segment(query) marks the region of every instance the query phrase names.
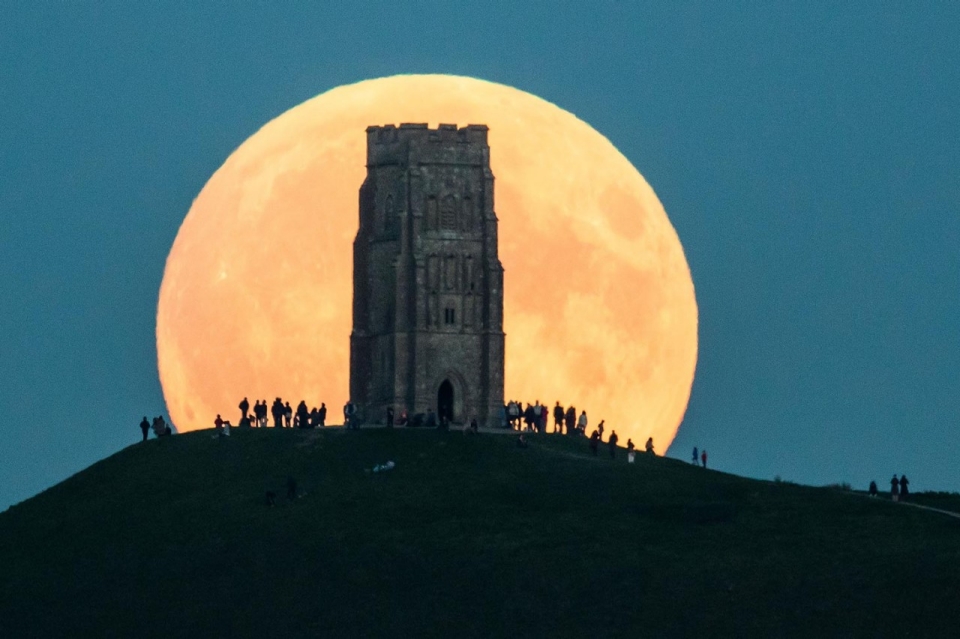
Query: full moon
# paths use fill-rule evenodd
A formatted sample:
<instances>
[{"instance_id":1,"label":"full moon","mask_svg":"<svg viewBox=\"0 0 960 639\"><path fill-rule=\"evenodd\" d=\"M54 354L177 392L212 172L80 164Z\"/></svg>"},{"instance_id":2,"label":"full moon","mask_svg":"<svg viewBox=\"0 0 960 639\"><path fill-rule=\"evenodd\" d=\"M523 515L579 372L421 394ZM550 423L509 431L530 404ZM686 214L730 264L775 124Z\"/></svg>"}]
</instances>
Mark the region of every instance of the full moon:
<instances>
[{"instance_id":1,"label":"full moon","mask_svg":"<svg viewBox=\"0 0 960 639\"><path fill-rule=\"evenodd\" d=\"M334 423L348 397L349 337L352 324L352 243L358 227L358 190L365 176L366 126L405 123L487 124L504 271L505 398L586 409L591 430L602 418L624 444L629 436L639 447L650 436L661 453L673 440L687 406L696 367L698 313L692 280L680 241L655 193L631 163L602 135L569 112L531 94L507 86L471 78L445 75L404 75L365 81L332 89L281 114L245 141L210 178L187 213L168 257L159 296L156 329L159 377L170 416L181 432L210 427L216 414L237 422L239 401L281 397L295 406L302 398L310 407L326 402Z\"/></svg>"}]
</instances>

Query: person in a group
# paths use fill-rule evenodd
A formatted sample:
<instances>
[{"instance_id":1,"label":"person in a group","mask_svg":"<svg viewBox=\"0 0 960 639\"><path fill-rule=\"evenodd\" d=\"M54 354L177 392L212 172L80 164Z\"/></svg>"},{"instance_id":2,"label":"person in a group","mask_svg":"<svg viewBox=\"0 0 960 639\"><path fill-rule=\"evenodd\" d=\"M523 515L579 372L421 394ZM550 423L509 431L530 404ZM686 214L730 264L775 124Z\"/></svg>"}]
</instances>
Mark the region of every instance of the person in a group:
<instances>
[{"instance_id":1,"label":"person in a group","mask_svg":"<svg viewBox=\"0 0 960 639\"><path fill-rule=\"evenodd\" d=\"M589 438L589 446L593 455L597 456L598 452L598 448L600 437L598 431L595 429Z\"/></svg>"},{"instance_id":2,"label":"person in a group","mask_svg":"<svg viewBox=\"0 0 960 639\"><path fill-rule=\"evenodd\" d=\"M345 428L349 429L351 427L350 423L351 409L351 404L349 401L344 404L343 409L343 419Z\"/></svg>"},{"instance_id":3,"label":"person in a group","mask_svg":"<svg viewBox=\"0 0 960 639\"><path fill-rule=\"evenodd\" d=\"M394 428L394 409L392 406L388 406L386 410L386 428Z\"/></svg>"},{"instance_id":4,"label":"person in a group","mask_svg":"<svg viewBox=\"0 0 960 639\"><path fill-rule=\"evenodd\" d=\"M315 407L313 407L310 412L308 417L308 421L307 428L312 429L317 427L319 420L319 410Z\"/></svg>"},{"instance_id":5,"label":"person in a group","mask_svg":"<svg viewBox=\"0 0 960 639\"><path fill-rule=\"evenodd\" d=\"M608 440L610 451L610 455L611 459L615 458L618 440L618 437L614 429L611 433Z\"/></svg>"},{"instance_id":6,"label":"person in a group","mask_svg":"<svg viewBox=\"0 0 960 639\"><path fill-rule=\"evenodd\" d=\"M548 408L545 404L540 406L539 432L546 433L549 419L549 412Z\"/></svg>"},{"instance_id":7,"label":"person in a group","mask_svg":"<svg viewBox=\"0 0 960 639\"><path fill-rule=\"evenodd\" d=\"M558 400L553 410L554 424L554 428L553 432L563 434L564 418L565 412Z\"/></svg>"},{"instance_id":8,"label":"person in a group","mask_svg":"<svg viewBox=\"0 0 960 639\"><path fill-rule=\"evenodd\" d=\"M905 501L909 495L909 488L908 490L909 481L904 473L900 478L899 482L900 492L900 500Z\"/></svg>"},{"instance_id":9,"label":"person in a group","mask_svg":"<svg viewBox=\"0 0 960 639\"><path fill-rule=\"evenodd\" d=\"M299 426L302 430L308 428L309 416L309 411L304 400L301 400L298 405L295 412L298 419Z\"/></svg>"},{"instance_id":10,"label":"person in a group","mask_svg":"<svg viewBox=\"0 0 960 639\"><path fill-rule=\"evenodd\" d=\"M473 434L477 434L479 431L479 424L477 418L473 417L470 422L469 429Z\"/></svg>"},{"instance_id":11,"label":"person in a group","mask_svg":"<svg viewBox=\"0 0 960 639\"><path fill-rule=\"evenodd\" d=\"M698 448L694 445L692 456L692 463L695 465L699 465L700 461L699 457Z\"/></svg>"},{"instance_id":12,"label":"person in a group","mask_svg":"<svg viewBox=\"0 0 960 639\"><path fill-rule=\"evenodd\" d=\"M247 417L250 406L247 397L244 397L242 401L239 403L238 407L241 412L241 420Z\"/></svg>"},{"instance_id":13,"label":"person in a group","mask_svg":"<svg viewBox=\"0 0 960 639\"><path fill-rule=\"evenodd\" d=\"M515 400L511 400L508 404L507 409L508 421L510 425L511 429L515 429L520 430L519 422L520 418L520 406Z\"/></svg>"},{"instance_id":14,"label":"person in a group","mask_svg":"<svg viewBox=\"0 0 960 639\"><path fill-rule=\"evenodd\" d=\"M141 421L140 426L142 433L142 437L143 437L142 441L147 441L150 427L150 424L145 415Z\"/></svg>"},{"instance_id":15,"label":"person in a group","mask_svg":"<svg viewBox=\"0 0 960 639\"><path fill-rule=\"evenodd\" d=\"M634 452L635 448L635 446L633 442L632 443L632 439L628 438L627 444L626 446L628 453L628 454Z\"/></svg>"},{"instance_id":16,"label":"person in a group","mask_svg":"<svg viewBox=\"0 0 960 639\"><path fill-rule=\"evenodd\" d=\"M318 427L325 427L325 422L327 413L327 409L324 402L322 402L320 407L318 411Z\"/></svg>"},{"instance_id":17,"label":"person in a group","mask_svg":"<svg viewBox=\"0 0 960 639\"><path fill-rule=\"evenodd\" d=\"M283 425L283 418L285 413L285 409L283 403L279 397L277 397L271 406L271 414L273 418L275 428L281 428Z\"/></svg>"},{"instance_id":18,"label":"person in a group","mask_svg":"<svg viewBox=\"0 0 960 639\"><path fill-rule=\"evenodd\" d=\"M577 434L576 430L576 410L574 406L571 406L567 408L565 416L565 422L566 430L568 435L573 435Z\"/></svg>"},{"instance_id":19,"label":"person in a group","mask_svg":"<svg viewBox=\"0 0 960 639\"><path fill-rule=\"evenodd\" d=\"M878 488L876 482L872 480L869 485L869 489L868 492L871 497L878 497Z\"/></svg>"},{"instance_id":20,"label":"person in a group","mask_svg":"<svg viewBox=\"0 0 960 639\"><path fill-rule=\"evenodd\" d=\"M223 436L223 421L219 413L214 421L216 433L217 436Z\"/></svg>"},{"instance_id":21,"label":"person in a group","mask_svg":"<svg viewBox=\"0 0 960 639\"><path fill-rule=\"evenodd\" d=\"M267 428L268 424L268 416L267 418L268 411L268 407L267 403L264 398L261 402L261 427Z\"/></svg>"},{"instance_id":22,"label":"person in a group","mask_svg":"<svg viewBox=\"0 0 960 639\"><path fill-rule=\"evenodd\" d=\"M291 428L292 426L293 410L288 400L284 405L284 410L283 415L286 427Z\"/></svg>"},{"instance_id":23,"label":"person in a group","mask_svg":"<svg viewBox=\"0 0 960 639\"><path fill-rule=\"evenodd\" d=\"M653 438L649 437L645 445L645 449L647 453L654 454L655 454L654 447Z\"/></svg>"},{"instance_id":24,"label":"person in a group","mask_svg":"<svg viewBox=\"0 0 960 639\"><path fill-rule=\"evenodd\" d=\"M707 452L708 451L704 450L701 453L701 464L704 469L708 468L707 467Z\"/></svg>"},{"instance_id":25,"label":"person in a group","mask_svg":"<svg viewBox=\"0 0 960 639\"><path fill-rule=\"evenodd\" d=\"M256 400L254 406L252 410L256 427L260 428L260 401Z\"/></svg>"},{"instance_id":26,"label":"person in a group","mask_svg":"<svg viewBox=\"0 0 960 639\"><path fill-rule=\"evenodd\" d=\"M437 428L437 417L435 412L431 409L427 412L426 420L426 424L425 424L427 428Z\"/></svg>"},{"instance_id":27,"label":"person in a group","mask_svg":"<svg viewBox=\"0 0 960 639\"><path fill-rule=\"evenodd\" d=\"M586 412L582 411L578 420L577 427L581 434L585 434L586 429L588 424L588 420Z\"/></svg>"},{"instance_id":28,"label":"person in a group","mask_svg":"<svg viewBox=\"0 0 960 639\"><path fill-rule=\"evenodd\" d=\"M895 502L899 501L899 492L900 486L899 479L895 473L890 481L891 489L891 499Z\"/></svg>"},{"instance_id":29,"label":"person in a group","mask_svg":"<svg viewBox=\"0 0 960 639\"><path fill-rule=\"evenodd\" d=\"M601 441L603 437L604 431L605 420L601 419L601 420L598 425L597 428Z\"/></svg>"}]
</instances>

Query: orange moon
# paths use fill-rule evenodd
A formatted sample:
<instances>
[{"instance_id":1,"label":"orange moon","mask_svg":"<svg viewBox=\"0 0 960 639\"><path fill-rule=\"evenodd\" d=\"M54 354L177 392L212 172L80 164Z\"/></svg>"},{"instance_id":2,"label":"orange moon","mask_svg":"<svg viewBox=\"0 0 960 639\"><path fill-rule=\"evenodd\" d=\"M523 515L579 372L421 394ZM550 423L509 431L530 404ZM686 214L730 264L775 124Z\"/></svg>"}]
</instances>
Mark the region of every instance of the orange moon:
<instances>
[{"instance_id":1,"label":"orange moon","mask_svg":"<svg viewBox=\"0 0 960 639\"><path fill-rule=\"evenodd\" d=\"M157 311L158 374L171 419L182 432L211 426L217 412L236 423L239 400L283 398L295 406L303 398L310 407L325 401L335 424L348 394L349 337L352 324L352 243L358 227L358 190L365 176L366 126L414 122L488 125L504 280L505 396L523 401L570 404L587 411L591 428L604 418L607 432L616 429L623 444L630 436L639 447L651 435L659 452L664 452L676 434L688 403L696 365L698 313L691 276L680 242L658 198L642 176L606 138L571 113L524 91L483 80L447 75L401 75L338 87L298 105L266 124L232 153L202 189L184 220L166 262Z\"/></svg>"}]
</instances>

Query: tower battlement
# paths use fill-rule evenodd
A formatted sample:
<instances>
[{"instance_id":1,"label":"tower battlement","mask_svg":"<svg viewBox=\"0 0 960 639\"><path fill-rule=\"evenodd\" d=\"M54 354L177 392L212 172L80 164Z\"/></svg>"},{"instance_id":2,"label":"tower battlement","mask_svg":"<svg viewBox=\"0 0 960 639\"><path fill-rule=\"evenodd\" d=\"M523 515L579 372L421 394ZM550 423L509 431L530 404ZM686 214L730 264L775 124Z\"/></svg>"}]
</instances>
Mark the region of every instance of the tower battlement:
<instances>
[{"instance_id":1,"label":"tower battlement","mask_svg":"<svg viewBox=\"0 0 960 639\"><path fill-rule=\"evenodd\" d=\"M488 126L473 124L460 127L454 124L441 124L434 130L424 123L403 123L399 125L372 126L367 128L367 166L390 165L407 165L412 161L430 164L449 164L484 165L489 163L489 148L487 140Z\"/></svg>"}]
</instances>

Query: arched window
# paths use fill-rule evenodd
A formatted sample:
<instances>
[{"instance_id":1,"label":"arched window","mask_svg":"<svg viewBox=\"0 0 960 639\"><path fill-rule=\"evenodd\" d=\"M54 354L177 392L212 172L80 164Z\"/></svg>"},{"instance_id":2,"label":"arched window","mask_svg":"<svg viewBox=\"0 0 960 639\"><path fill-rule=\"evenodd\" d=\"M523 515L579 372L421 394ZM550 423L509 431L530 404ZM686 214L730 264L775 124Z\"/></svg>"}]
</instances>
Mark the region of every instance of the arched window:
<instances>
[{"instance_id":1,"label":"arched window","mask_svg":"<svg viewBox=\"0 0 960 639\"><path fill-rule=\"evenodd\" d=\"M457 226L457 218L455 209L456 201L453 195L447 195L442 200L440 208L440 228L443 230L456 230Z\"/></svg>"}]
</instances>

